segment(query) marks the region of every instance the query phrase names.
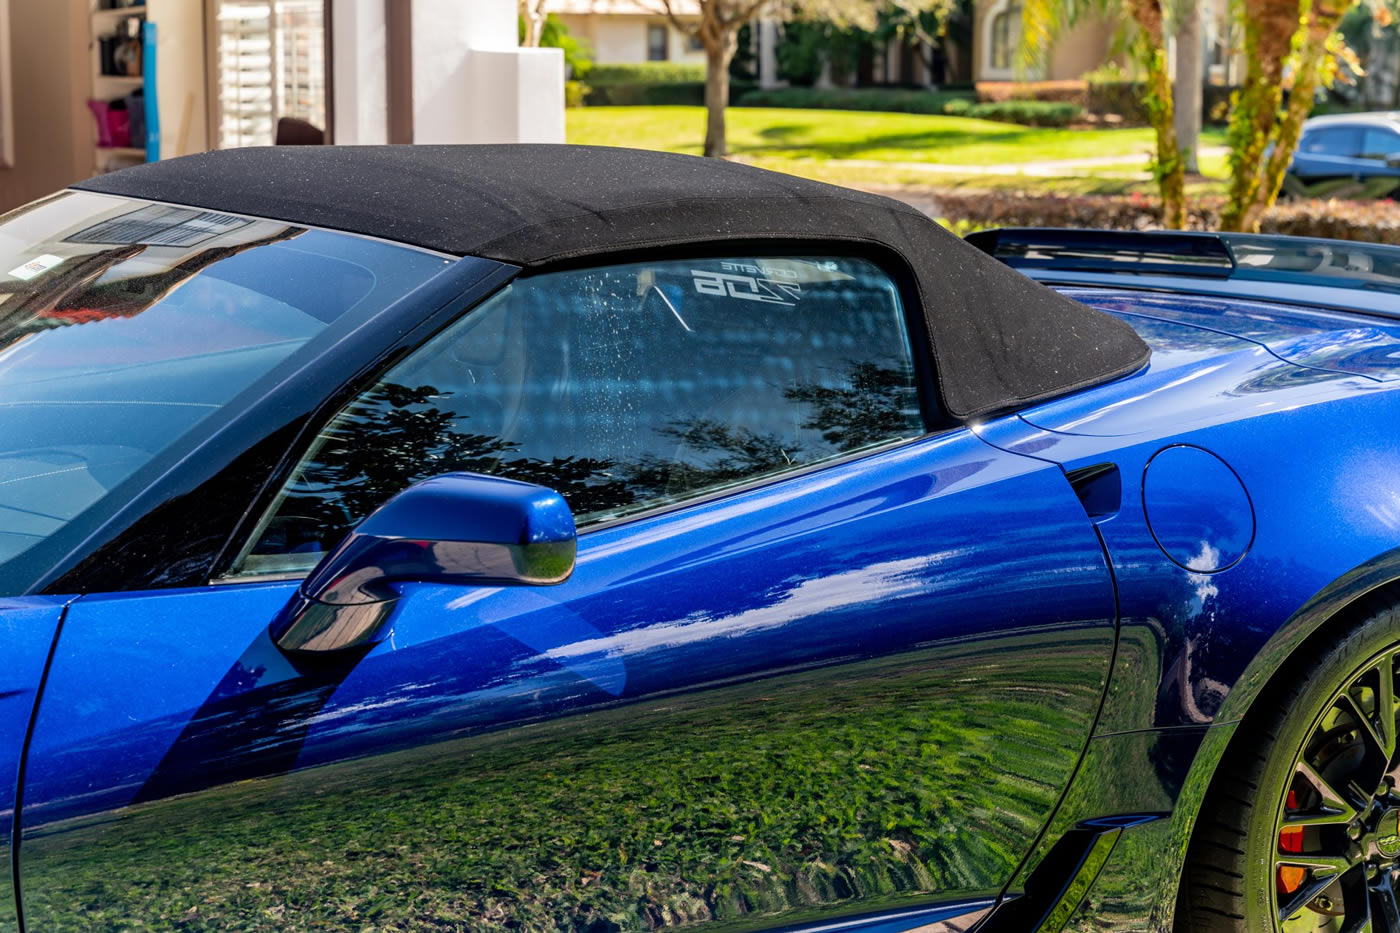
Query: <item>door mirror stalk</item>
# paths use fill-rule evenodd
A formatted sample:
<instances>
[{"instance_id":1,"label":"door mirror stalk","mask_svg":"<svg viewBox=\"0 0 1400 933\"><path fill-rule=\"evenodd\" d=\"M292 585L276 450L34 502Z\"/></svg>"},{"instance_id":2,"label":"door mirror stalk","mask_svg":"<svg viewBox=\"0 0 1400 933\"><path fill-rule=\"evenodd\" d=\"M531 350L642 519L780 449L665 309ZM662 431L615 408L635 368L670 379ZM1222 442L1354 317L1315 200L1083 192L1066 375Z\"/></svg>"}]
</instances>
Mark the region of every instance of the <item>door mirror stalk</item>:
<instances>
[{"instance_id":1,"label":"door mirror stalk","mask_svg":"<svg viewBox=\"0 0 1400 933\"><path fill-rule=\"evenodd\" d=\"M572 514L560 494L541 486L471 473L451 473L424 480L396 495L362 522L324 558L298 588L271 626L271 638L284 651L296 654L338 652L371 646L389 635L389 621L398 597L397 583L419 582L485 586L552 585L564 582L574 570L577 537Z\"/></svg>"}]
</instances>

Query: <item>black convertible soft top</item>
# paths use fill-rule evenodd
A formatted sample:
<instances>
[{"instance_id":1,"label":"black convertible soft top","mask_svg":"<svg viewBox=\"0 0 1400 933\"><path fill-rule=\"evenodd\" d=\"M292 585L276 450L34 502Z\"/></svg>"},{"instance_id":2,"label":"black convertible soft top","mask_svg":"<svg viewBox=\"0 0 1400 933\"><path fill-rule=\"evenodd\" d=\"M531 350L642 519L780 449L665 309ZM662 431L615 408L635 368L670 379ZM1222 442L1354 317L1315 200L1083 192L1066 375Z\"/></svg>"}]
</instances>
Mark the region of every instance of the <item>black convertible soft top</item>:
<instances>
[{"instance_id":1,"label":"black convertible soft top","mask_svg":"<svg viewBox=\"0 0 1400 933\"><path fill-rule=\"evenodd\" d=\"M578 260L659 248L681 256L696 246L794 241L873 254L908 273L928 326L942 405L962 421L1010 409L1124 375L1144 365L1150 350L1126 323L1058 294L999 263L902 202L725 161L631 149L547 145L250 147L217 151L139 166L80 182L75 188L244 214L380 237L455 255L485 257L537 270Z\"/></svg>"}]
</instances>

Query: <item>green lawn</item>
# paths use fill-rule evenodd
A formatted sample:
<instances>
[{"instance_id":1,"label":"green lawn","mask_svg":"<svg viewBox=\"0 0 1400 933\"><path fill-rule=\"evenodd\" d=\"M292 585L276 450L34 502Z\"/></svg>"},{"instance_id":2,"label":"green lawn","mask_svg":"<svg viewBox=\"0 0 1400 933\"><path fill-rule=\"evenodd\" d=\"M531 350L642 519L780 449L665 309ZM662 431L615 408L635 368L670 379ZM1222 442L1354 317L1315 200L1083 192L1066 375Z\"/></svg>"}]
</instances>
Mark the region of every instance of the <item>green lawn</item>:
<instances>
[{"instance_id":1,"label":"green lawn","mask_svg":"<svg viewBox=\"0 0 1400 933\"><path fill-rule=\"evenodd\" d=\"M830 911L895 909L945 893L996 889L992 881L1008 878L1070 773L1096 707L1107 634L1102 627L942 642L892 657L684 692L495 732L458 734L434 744L243 781L58 823L31 818L24 833L26 921L46 933L305 933L333 928L375 933L448 933L452 931L645 931L699 924L730 932L821 919ZM1006 659L1040 641L1042 659L1035 670L1009 674Z\"/></svg>"},{"instance_id":2,"label":"green lawn","mask_svg":"<svg viewBox=\"0 0 1400 933\"><path fill-rule=\"evenodd\" d=\"M976 165L1115 156L1130 156L1147 152L1152 146L1151 130L1143 128L1087 130L1031 127L969 118L896 113L792 109L730 108L728 128L731 154L745 159L820 160L861 160L959 165ZM571 143L628 146L699 154L704 130L704 110L697 107L593 107L568 111L568 139ZM1203 140L1204 146L1220 143L1220 132L1212 130Z\"/></svg>"}]
</instances>

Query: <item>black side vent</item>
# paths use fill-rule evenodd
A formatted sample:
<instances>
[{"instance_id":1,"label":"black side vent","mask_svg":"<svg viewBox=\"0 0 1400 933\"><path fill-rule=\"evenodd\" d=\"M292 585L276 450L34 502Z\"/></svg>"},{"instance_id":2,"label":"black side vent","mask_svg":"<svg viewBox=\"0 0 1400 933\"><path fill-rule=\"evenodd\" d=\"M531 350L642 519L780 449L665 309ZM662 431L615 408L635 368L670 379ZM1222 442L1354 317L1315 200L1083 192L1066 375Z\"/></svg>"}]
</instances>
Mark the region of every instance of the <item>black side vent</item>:
<instances>
[{"instance_id":1,"label":"black side vent","mask_svg":"<svg viewBox=\"0 0 1400 933\"><path fill-rule=\"evenodd\" d=\"M1122 487L1120 471L1115 463L1101 463L1067 472L1067 477L1088 517L1096 522L1116 515L1121 505Z\"/></svg>"},{"instance_id":2,"label":"black side vent","mask_svg":"<svg viewBox=\"0 0 1400 933\"><path fill-rule=\"evenodd\" d=\"M1162 818L1164 814L1128 814L1084 821L1065 833L1027 879L1023 894L1005 899L976 929L976 933L1062 933L1107 861L1124 830Z\"/></svg>"}]
</instances>

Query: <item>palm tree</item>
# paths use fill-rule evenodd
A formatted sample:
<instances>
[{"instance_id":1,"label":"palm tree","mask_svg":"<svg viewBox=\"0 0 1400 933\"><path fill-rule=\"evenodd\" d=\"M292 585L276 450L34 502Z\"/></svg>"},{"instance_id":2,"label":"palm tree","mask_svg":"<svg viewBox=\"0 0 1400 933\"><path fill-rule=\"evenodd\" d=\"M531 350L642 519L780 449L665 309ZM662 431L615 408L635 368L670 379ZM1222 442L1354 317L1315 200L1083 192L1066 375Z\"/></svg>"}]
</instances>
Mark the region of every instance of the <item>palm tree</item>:
<instances>
[{"instance_id":1,"label":"palm tree","mask_svg":"<svg viewBox=\"0 0 1400 933\"><path fill-rule=\"evenodd\" d=\"M1162 222L1167 228L1182 229L1185 225L1184 165L1175 128L1172 87L1169 75L1166 45L1166 24L1169 14L1161 0L1024 0L1022 8L1021 57L1023 67L1030 68L1041 62L1060 33L1095 15L1110 15L1120 10L1129 25L1128 43L1133 58L1145 76L1144 103L1157 138L1153 166L1162 200Z\"/></svg>"},{"instance_id":2,"label":"palm tree","mask_svg":"<svg viewBox=\"0 0 1400 933\"><path fill-rule=\"evenodd\" d=\"M1232 8L1242 27L1246 65L1245 81L1233 101L1229 130L1231 175L1228 201L1220 223L1225 230L1258 231L1260 219L1277 197L1319 84L1330 84L1345 68L1360 69L1337 29L1345 13L1357 4L1357 0L1233 0ZM1368 0L1385 19L1389 18L1388 0ZM1286 85L1289 89L1286 106L1283 99Z\"/></svg>"}]
</instances>

